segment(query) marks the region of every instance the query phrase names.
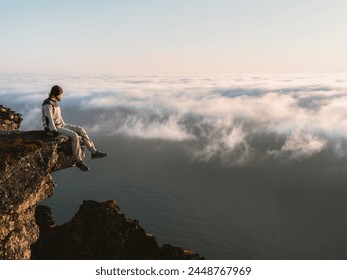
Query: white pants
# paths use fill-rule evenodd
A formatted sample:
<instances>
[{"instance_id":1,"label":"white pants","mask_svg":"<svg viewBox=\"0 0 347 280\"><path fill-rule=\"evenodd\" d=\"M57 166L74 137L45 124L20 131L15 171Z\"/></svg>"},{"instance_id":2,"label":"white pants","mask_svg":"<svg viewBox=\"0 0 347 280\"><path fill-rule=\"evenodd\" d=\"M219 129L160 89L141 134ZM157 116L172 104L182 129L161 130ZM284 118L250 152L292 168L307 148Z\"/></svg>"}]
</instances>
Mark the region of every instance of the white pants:
<instances>
[{"instance_id":1,"label":"white pants","mask_svg":"<svg viewBox=\"0 0 347 280\"><path fill-rule=\"evenodd\" d=\"M71 140L71 141L73 156L77 162L82 161L82 154L80 144L79 136L81 136L83 141L90 152L96 152L95 146L84 129L84 128L77 126L69 124L66 124L62 127L57 127L57 131L59 134L68 136Z\"/></svg>"}]
</instances>

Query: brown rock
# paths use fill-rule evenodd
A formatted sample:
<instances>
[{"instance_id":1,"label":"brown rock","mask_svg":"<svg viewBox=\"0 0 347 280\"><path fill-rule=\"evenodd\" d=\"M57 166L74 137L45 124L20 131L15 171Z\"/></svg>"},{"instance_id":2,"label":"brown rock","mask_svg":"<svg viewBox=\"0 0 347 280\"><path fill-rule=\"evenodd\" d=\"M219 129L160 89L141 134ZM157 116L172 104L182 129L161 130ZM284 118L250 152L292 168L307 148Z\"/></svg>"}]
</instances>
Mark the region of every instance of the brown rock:
<instances>
[{"instance_id":1,"label":"brown rock","mask_svg":"<svg viewBox=\"0 0 347 280\"><path fill-rule=\"evenodd\" d=\"M35 222L35 208L38 203L52 195L55 184L52 179L51 172L65 168L71 167L73 163L69 138L60 137L56 138L48 137L41 131L29 131L27 132L8 132L0 134L0 259L30 259L31 252L30 245L38 240L38 228Z\"/></svg>"},{"instance_id":2,"label":"brown rock","mask_svg":"<svg viewBox=\"0 0 347 280\"><path fill-rule=\"evenodd\" d=\"M166 245L162 248L158 245L154 236L146 233L137 220L126 218L121 212L115 200L111 200L103 202L89 201L82 202L79 210L71 220L65 224L60 226L55 225L50 209L45 206L38 206L36 213L36 221L40 228L40 237L37 243L32 246L32 256L36 259L71 259L75 260L96 259L121 259L125 260L136 259L149 259L153 260L158 259L200 259L199 255L175 246Z\"/></svg>"},{"instance_id":3,"label":"brown rock","mask_svg":"<svg viewBox=\"0 0 347 280\"><path fill-rule=\"evenodd\" d=\"M21 121L23 120L21 115L16 113L9 108L3 107L5 106L0 105L0 122L1 126L0 127L0 131L11 131L15 129L19 129Z\"/></svg>"}]
</instances>

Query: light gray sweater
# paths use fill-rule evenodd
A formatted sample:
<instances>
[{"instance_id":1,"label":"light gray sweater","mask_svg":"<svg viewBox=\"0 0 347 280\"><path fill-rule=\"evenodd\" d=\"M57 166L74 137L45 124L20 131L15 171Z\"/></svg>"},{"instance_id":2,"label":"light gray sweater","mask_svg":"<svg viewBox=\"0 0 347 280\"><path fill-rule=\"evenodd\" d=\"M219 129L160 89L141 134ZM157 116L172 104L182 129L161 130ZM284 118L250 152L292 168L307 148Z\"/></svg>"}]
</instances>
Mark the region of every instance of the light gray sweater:
<instances>
[{"instance_id":1,"label":"light gray sweater","mask_svg":"<svg viewBox=\"0 0 347 280\"><path fill-rule=\"evenodd\" d=\"M64 127L65 123L61 115L61 110L58 104L58 102L54 97L50 97L46 99L45 99L42 105L42 121L45 131L48 127L49 131L57 131L57 127Z\"/></svg>"}]
</instances>

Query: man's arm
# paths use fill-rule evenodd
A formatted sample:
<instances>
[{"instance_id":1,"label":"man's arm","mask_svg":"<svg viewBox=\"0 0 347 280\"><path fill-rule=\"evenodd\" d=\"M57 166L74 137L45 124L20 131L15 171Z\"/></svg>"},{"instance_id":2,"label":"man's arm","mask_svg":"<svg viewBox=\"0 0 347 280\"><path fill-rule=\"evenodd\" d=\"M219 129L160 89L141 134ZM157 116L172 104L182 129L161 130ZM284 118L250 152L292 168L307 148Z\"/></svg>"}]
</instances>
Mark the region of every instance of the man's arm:
<instances>
[{"instance_id":1,"label":"man's arm","mask_svg":"<svg viewBox=\"0 0 347 280\"><path fill-rule=\"evenodd\" d=\"M49 130L49 132L53 132L51 133L56 134L57 133L57 129L53 120L52 104L46 104L44 105L43 106L43 110L45 118L46 124L46 126Z\"/></svg>"}]
</instances>

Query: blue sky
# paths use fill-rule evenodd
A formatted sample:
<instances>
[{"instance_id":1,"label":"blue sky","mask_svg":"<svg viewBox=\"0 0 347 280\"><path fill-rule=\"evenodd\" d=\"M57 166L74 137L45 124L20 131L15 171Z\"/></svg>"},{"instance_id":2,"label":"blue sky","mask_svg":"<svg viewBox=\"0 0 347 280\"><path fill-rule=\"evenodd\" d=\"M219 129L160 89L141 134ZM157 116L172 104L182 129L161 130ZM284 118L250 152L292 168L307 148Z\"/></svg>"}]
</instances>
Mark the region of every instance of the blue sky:
<instances>
[{"instance_id":1,"label":"blue sky","mask_svg":"<svg viewBox=\"0 0 347 280\"><path fill-rule=\"evenodd\" d=\"M308 0L304 1L264 0L197 0L183 1L153 0L141 1L129 0L125 1L109 0L94 1L84 0L56 1L0 0L0 73L102 74L148 75L163 74L212 74L241 73L346 72L347 68L347 18L345 14L347 2L342 0Z\"/></svg>"}]
</instances>

